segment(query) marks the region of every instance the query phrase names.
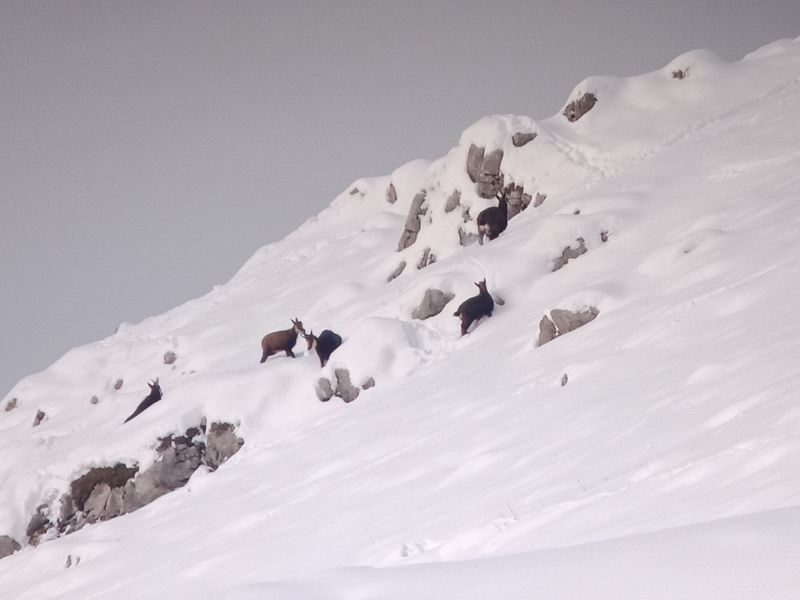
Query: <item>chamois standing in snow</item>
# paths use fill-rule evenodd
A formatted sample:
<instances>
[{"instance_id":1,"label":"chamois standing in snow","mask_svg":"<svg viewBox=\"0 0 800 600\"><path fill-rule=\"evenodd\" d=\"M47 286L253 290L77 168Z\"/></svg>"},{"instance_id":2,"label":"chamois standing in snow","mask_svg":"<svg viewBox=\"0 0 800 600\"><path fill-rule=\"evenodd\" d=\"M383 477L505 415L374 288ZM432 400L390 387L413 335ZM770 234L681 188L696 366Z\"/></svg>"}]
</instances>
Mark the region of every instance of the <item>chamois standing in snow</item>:
<instances>
[{"instance_id":1,"label":"chamois standing in snow","mask_svg":"<svg viewBox=\"0 0 800 600\"><path fill-rule=\"evenodd\" d=\"M494 307L494 302L492 296L488 293L486 285L486 279L475 283L479 290L479 294L468 299L461 303L454 316L461 318L461 336L466 335L472 323L484 316L491 317Z\"/></svg>"},{"instance_id":2,"label":"chamois standing in snow","mask_svg":"<svg viewBox=\"0 0 800 600\"><path fill-rule=\"evenodd\" d=\"M133 413L123 422L126 423L140 414L145 410L157 402L162 398L162 391L159 384L158 377L153 381L147 383L150 388L150 393L137 407Z\"/></svg>"},{"instance_id":3,"label":"chamois standing in snow","mask_svg":"<svg viewBox=\"0 0 800 600\"><path fill-rule=\"evenodd\" d=\"M262 356L260 362L264 363L268 357L281 351L285 352L288 357L295 358L293 351L299 333L305 335L305 331L301 322L297 319L291 319L293 326L289 329L269 333L263 337L261 342L262 352Z\"/></svg>"},{"instance_id":4,"label":"chamois standing in snow","mask_svg":"<svg viewBox=\"0 0 800 600\"><path fill-rule=\"evenodd\" d=\"M342 338L337 334L329 330L323 330L319 336L315 336L312 329L310 333L304 336L308 344L308 351L315 350L320 360L321 367L325 366L331 355L342 343Z\"/></svg>"},{"instance_id":5,"label":"chamois standing in snow","mask_svg":"<svg viewBox=\"0 0 800 600\"><path fill-rule=\"evenodd\" d=\"M489 207L485 209L478 214L477 221L479 240L479 244L483 246L483 239L485 234L491 241L495 239L506 229L508 222L508 210L506 190L502 189L496 196L500 204L496 207Z\"/></svg>"}]
</instances>

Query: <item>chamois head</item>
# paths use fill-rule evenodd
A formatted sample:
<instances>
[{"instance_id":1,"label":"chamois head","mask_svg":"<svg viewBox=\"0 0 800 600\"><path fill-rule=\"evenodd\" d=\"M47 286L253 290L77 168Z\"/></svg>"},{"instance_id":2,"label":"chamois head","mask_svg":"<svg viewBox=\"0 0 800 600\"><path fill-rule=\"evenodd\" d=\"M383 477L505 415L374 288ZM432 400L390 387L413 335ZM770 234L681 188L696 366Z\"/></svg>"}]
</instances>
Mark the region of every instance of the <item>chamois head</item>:
<instances>
[{"instance_id":1,"label":"chamois head","mask_svg":"<svg viewBox=\"0 0 800 600\"><path fill-rule=\"evenodd\" d=\"M299 334L305 335L305 331L302 322L298 320L300 319L294 318L296 319L291 319L295 332Z\"/></svg>"},{"instance_id":2,"label":"chamois head","mask_svg":"<svg viewBox=\"0 0 800 600\"><path fill-rule=\"evenodd\" d=\"M317 342L318 338L313 334L313 329L307 334L303 334L304 339L307 341L307 350L310 351L314 348Z\"/></svg>"},{"instance_id":3,"label":"chamois head","mask_svg":"<svg viewBox=\"0 0 800 600\"><path fill-rule=\"evenodd\" d=\"M150 387L151 393L160 397L162 393L159 383L158 377L152 381L148 382L148 386Z\"/></svg>"},{"instance_id":4,"label":"chamois head","mask_svg":"<svg viewBox=\"0 0 800 600\"><path fill-rule=\"evenodd\" d=\"M486 286L486 281L484 278L482 281L478 282L474 282L474 283L478 288L480 293L483 294L488 294L487 285Z\"/></svg>"}]
</instances>

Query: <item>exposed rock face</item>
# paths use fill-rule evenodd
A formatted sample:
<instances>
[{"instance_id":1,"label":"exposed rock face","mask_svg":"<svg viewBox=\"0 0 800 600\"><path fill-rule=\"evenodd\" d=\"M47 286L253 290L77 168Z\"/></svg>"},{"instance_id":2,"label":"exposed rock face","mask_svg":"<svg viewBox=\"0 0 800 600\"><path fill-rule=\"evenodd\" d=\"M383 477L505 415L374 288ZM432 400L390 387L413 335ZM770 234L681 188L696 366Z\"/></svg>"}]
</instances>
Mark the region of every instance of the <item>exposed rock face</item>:
<instances>
[{"instance_id":1,"label":"exposed rock face","mask_svg":"<svg viewBox=\"0 0 800 600\"><path fill-rule=\"evenodd\" d=\"M334 390L332 386L330 381L326 378L320 378L315 389L317 396L321 401L325 402L330 400L334 395Z\"/></svg>"},{"instance_id":2,"label":"exposed rock face","mask_svg":"<svg viewBox=\"0 0 800 600\"><path fill-rule=\"evenodd\" d=\"M597 308L593 307L589 307L581 311L572 311L561 309L553 309L550 313L550 318L543 316L540 322L539 329L539 340L538 345L540 346L558 337L576 329L592 321L598 316L599 312Z\"/></svg>"},{"instance_id":3,"label":"exposed rock face","mask_svg":"<svg viewBox=\"0 0 800 600\"><path fill-rule=\"evenodd\" d=\"M159 457L149 468L141 472L138 467L118 463L113 466L96 467L71 482L69 492L62 497L59 515L55 525L50 521L48 505L38 507L29 524L27 534L30 543L35 544L43 534L54 527L59 534L67 534L77 530L88 524L107 520L137 510L163 495L186 484L193 473L202 465L214 470L239 450L244 442L236 433L233 425L226 423L212 423L206 435L205 421L198 427L192 427L182 435L170 435L160 439L156 451Z\"/></svg>"},{"instance_id":4,"label":"exposed rock face","mask_svg":"<svg viewBox=\"0 0 800 600\"><path fill-rule=\"evenodd\" d=\"M215 470L222 464L239 451L244 442L244 440L236 435L233 425L226 423L212 423L207 435L205 463L211 470Z\"/></svg>"},{"instance_id":5,"label":"exposed rock face","mask_svg":"<svg viewBox=\"0 0 800 600\"><path fill-rule=\"evenodd\" d=\"M375 386L375 381L373 377L369 377L364 381L362 382L361 387L362 390L367 390Z\"/></svg>"},{"instance_id":6,"label":"exposed rock face","mask_svg":"<svg viewBox=\"0 0 800 600\"><path fill-rule=\"evenodd\" d=\"M689 68L685 68L687 69L679 69L672 71L671 75L674 79L678 79L681 80L689 76Z\"/></svg>"},{"instance_id":7,"label":"exposed rock face","mask_svg":"<svg viewBox=\"0 0 800 600\"><path fill-rule=\"evenodd\" d=\"M177 356L175 352L171 351L166 351L163 357L163 360L164 364L169 365L174 364L177 358Z\"/></svg>"},{"instance_id":8,"label":"exposed rock face","mask_svg":"<svg viewBox=\"0 0 800 600\"><path fill-rule=\"evenodd\" d=\"M466 166L468 175L473 183L477 183L480 173L481 173L485 150L484 147L479 147L472 144L469 149L467 159L467 164Z\"/></svg>"},{"instance_id":9,"label":"exposed rock face","mask_svg":"<svg viewBox=\"0 0 800 600\"><path fill-rule=\"evenodd\" d=\"M429 288L425 292L422 300L419 306L412 311L412 318L422 320L429 318L438 314L444 309L445 305L451 301L454 297L453 293L446 292L436 289Z\"/></svg>"},{"instance_id":10,"label":"exposed rock face","mask_svg":"<svg viewBox=\"0 0 800 600\"><path fill-rule=\"evenodd\" d=\"M336 396L341 398L346 403L351 402L357 398L360 392L358 388L352 385L349 371L346 369L335 369L335 375L337 382L335 394Z\"/></svg>"},{"instance_id":11,"label":"exposed rock face","mask_svg":"<svg viewBox=\"0 0 800 600\"><path fill-rule=\"evenodd\" d=\"M460 204L460 197L461 195L459 190L456 190L447 198L444 209L446 213L449 213L456 209Z\"/></svg>"},{"instance_id":12,"label":"exposed rock face","mask_svg":"<svg viewBox=\"0 0 800 600\"><path fill-rule=\"evenodd\" d=\"M342 398L343 401L347 403L351 402L357 398L360 392L359 388L352 384L349 370L344 368L338 368L334 370L333 381L323 378L319 378L316 388L316 392L319 399L324 402L329 400L334 396ZM374 379L368 376L362 385L363 389L367 389L374 386Z\"/></svg>"},{"instance_id":13,"label":"exposed rock face","mask_svg":"<svg viewBox=\"0 0 800 600\"><path fill-rule=\"evenodd\" d=\"M426 197L426 192L421 190L414 198L410 207L408 216L404 226L404 230L398 243L398 251L401 251L410 246L415 242L421 226L420 216L425 214L427 209L423 207Z\"/></svg>"},{"instance_id":14,"label":"exposed rock face","mask_svg":"<svg viewBox=\"0 0 800 600\"><path fill-rule=\"evenodd\" d=\"M571 122L577 121L594 107L597 101L597 97L591 93L586 93L580 98L572 101L566 106L562 114Z\"/></svg>"},{"instance_id":15,"label":"exposed rock face","mask_svg":"<svg viewBox=\"0 0 800 600\"><path fill-rule=\"evenodd\" d=\"M402 273L406 266L406 261L402 261L390 274L387 278L387 282L390 282L398 277Z\"/></svg>"},{"instance_id":16,"label":"exposed rock face","mask_svg":"<svg viewBox=\"0 0 800 600\"><path fill-rule=\"evenodd\" d=\"M537 133L533 132L515 132L512 137L512 142L515 147L520 147L524 146L535 139L537 137Z\"/></svg>"},{"instance_id":17,"label":"exposed rock face","mask_svg":"<svg viewBox=\"0 0 800 600\"><path fill-rule=\"evenodd\" d=\"M535 208L539 206L546 200L547 196L546 194L542 194L537 192L533 204L534 208Z\"/></svg>"},{"instance_id":18,"label":"exposed rock face","mask_svg":"<svg viewBox=\"0 0 800 600\"><path fill-rule=\"evenodd\" d=\"M569 246L564 249L561 255L554 260L552 271L554 272L565 266L569 261L578 257L586 253L585 240L579 237L576 241L578 242L578 246L574 249Z\"/></svg>"},{"instance_id":19,"label":"exposed rock face","mask_svg":"<svg viewBox=\"0 0 800 600\"><path fill-rule=\"evenodd\" d=\"M388 203L393 204L397 201L397 194L395 186L391 182L387 189L386 194L386 199Z\"/></svg>"},{"instance_id":20,"label":"exposed rock face","mask_svg":"<svg viewBox=\"0 0 800 600\"><path fill-rule=\"evenodd\" d=\"M7 535L0 535L0 559L10 555L17 551L21 548L20 544L14 539Z\"/></svg>"},{"instance_id":21,"label":"exposed rock face","mask_svg":"<svg viewBox=\"0 0 800 600\"><path fill-rule=\"evenodd\" d=\"M33 427L36 427L40 425L46 418L46 414L45 412L41 410L37 410L33 424Z\"/></svg>"},{"instance_id":22,"label":"exposed rock face","mask_svg":"<svg viewBox=\"0 0 800 600\"><path fill-rule=\"evenodd\" d=\"M508 219L510 219L526 209L531 204L531 196L524 193L524 187L516 184L511 184L506 190L508 207L507 211Z\"/></svg>"},{"instance_id":23,"label":"exposed rock face","mask_svg":"<svg viewBox=\"0 0 800 600\"><path fill-rule=\"evenodd\" d=\"M436 262L436 254L432 253L430 248L425 248L424 252L417 265L417 269L422 269Z\"/></svg>"},{"instance_id":24,"label":"exposed rock face","mask_svg":"<svg viewBox=\"0 0 800 600\"><path fill-rule=\"evenodd\" d=\"M486 199L494 198L503 186L503 176L500 169L504 153L502 149L498 149L485 156L483 162L476 186L476 191L479 196Z\"/></svg>"},{"instance_id":25,"label":"exposed rock face","mask_svg":"<svg viewBox=\"0 0 800 600\"><path fill-rule=\"evenodd\" d=\"M18 406L18 399L15 397L9 400L6 404L5 408L4 409L5 412L9 412Z\"/></svg>"}]
</instances>

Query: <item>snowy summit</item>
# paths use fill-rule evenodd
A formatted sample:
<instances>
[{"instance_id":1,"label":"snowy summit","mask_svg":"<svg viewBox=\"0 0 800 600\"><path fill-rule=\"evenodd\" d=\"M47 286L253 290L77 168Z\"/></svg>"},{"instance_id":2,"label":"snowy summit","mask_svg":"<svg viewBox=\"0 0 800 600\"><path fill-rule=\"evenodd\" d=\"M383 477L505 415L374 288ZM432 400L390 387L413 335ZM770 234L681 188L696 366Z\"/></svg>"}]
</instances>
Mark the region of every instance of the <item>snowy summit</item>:
<instances>
[{"instance_id":1,"label":"snowy summit","mask_svg":"<svg viewBox=\"0 0 800 600\"><path fill-rule=\"evenodd\" d=\"M359 179L293 234L256 252L231 281L200 298L68 353L46 370L19 381L0 404L0 598L416 599L795 599L800 596L800 407L796 401L800 334L796 298L800 260L800 38L772 43L729 65L705 50L686 53L657 71L632 78L591 77L577 85L558 114L543 120L507 115L488 116L465 130L454 148L438 161L412 161L385 177Z\"/></svg>"}]
</instances>

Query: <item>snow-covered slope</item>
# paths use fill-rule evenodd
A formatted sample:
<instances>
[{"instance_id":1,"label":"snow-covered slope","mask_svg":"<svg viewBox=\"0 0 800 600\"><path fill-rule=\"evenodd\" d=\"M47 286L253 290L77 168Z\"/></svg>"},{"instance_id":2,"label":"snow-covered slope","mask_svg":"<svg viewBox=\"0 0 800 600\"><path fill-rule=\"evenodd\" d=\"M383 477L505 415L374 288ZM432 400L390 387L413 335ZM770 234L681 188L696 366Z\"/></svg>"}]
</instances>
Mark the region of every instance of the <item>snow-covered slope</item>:
<instances>
[{"instance_id":1,"label":"snow-covered slope","mask_svg":"<svg viewBox=\"0 0 800 600\"><path fill-rule=\"evenodd\" d=\"M325 210L282 241L260 249L229 283L196 300L67 354L47 370L20 381L0 403L0 532L23 542L30 517L43 503L55 513L70 482L91 467L124 462L145 468L155 460L157 438L198 424L200 420L233 422L246 444L214 474L199 469L186 486L135 512L23 550L0 561L0 595L11 598L162 598L174 594L232 598L525 597L558 589L564 598L587 598L585 585L555 586L574 572L595 582L599 598L642 597L648 580L663 598L797 598L799 572L775 578L798 552L800 409L796 401L800 323L795 317L800 249L795 239L800 216L800 39L773 43L730 65L705 52L688 52L657 72L627 79L589 78L568 99L595 93L596 107L572 124L560 114L542 121L510 116L486 117L465 131L456 147L436 162L413 161L387 177L357 180ZM501 150L504 179L547 199L517 215L497 241L461 246L459 233L474 233L476 212L494 202L479 197L465 167L471 146ZM296 361L278 355L259 365L261 335L288 326L298 316L309 330L336 329L346 340L325 369L298 345ZM482 277L505 303L464 338L452 313ZM594 322L540 347L536 344L540 318L554 308L579 309L590 306L600 311ZM314 384L337 368L348 368L356 385L371 376L377 384L350 403L318 401ZM396 252L413 196L425 190L425 209L415 244ZM423 322L410 317L428 287L455 294L442 313ZM165 398L129 424L121 424L147 392L145 381L159 376ZM553 272L553 260L580 237L589 251ZM718 549L720 571L696 568ZM473 574L499 582L477 595ZM534 140L518 148L511 140L519 132L537 132ZM433 565L376 572L345 567L398 567L417 563ZM426 247L437 261L416 269ZM399 278L386 279L402 260L408 263ZM445 211L454 190L461 210ZM173 366L161 360L167 349L178 354ZM420 588L404 587L409 578L419 578ZM47 417L32 429L38 410ZM704 552L681 552L698 543Z\"/></svg>"}]
</instances>

